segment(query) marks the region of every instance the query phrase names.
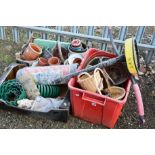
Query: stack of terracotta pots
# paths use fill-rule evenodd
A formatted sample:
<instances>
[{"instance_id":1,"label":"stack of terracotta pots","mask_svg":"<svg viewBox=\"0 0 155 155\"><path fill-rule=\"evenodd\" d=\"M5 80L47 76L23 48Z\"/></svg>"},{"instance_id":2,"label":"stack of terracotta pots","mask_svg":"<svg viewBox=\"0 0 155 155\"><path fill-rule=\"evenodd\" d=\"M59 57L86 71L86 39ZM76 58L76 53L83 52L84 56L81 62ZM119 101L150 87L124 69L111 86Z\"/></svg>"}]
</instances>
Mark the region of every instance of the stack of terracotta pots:
<instances>
[{"instance_id":1,"label":"stack of terracotta pots","mask_svg":"<svg viewBox=\"0 0 155 155\"><path fill-rule=\"evenodd\" d=\"M34 65L37 66L45 66L52 65L69 64L76 63L80 64L82 60L83 55L86 51L87 49L85 45L78 39L74 39L71 43L68 49L62 47L60 42L57 42L56 46L52 49L46 49L42 50L42 48L36 44L31 42L28 43L23 49L23 51L21 55L21 59L25 60L26 61L38 63ZM74 59L72 58L75 57ZM75 56L72 56L73 55Z\"/></svg>"},{"instance_id":2,"label":"stack of terracotta pots","mask_svg":"<svg viewBox=\"0 0 155 155\"><path fill-rule=\"evenodd\" d=\"M29 43L23 52L21 56L22 59L25 60L30 61L34 61L38 59L38 63L37 66L42 66L55 65L59 65L60 63L60 59L57 57L53 57L55 56L50 55L50 51L48 57L40 57L41 56L43 52L42 53L42 48L37 45L33 43ZM48 52L48 50L45 51ZM47 54L45 55L47 56Z\"/></svg>"}]
</instances>

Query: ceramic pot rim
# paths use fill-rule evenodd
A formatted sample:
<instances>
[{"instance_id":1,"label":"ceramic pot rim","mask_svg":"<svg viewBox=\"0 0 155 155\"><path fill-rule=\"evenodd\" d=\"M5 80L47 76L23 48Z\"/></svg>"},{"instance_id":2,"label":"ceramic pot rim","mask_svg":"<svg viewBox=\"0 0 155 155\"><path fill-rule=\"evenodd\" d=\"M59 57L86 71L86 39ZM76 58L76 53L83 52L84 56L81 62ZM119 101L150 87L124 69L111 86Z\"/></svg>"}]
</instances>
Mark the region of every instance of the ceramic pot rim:
<instances>
[{"instance_id":1,"label":"ceramic pot rim","mask_svg":"<svg viewBox=\"0 0 155 155\"><path fill-rule=\"evenodd\" d=\"M31 50L35 53L40 55L41 53L42 55L42 48L37 45L33 43L29 43L29 46ZM32 47L32 45L37 46L35 47L39 49L39 52L36 52Z\"/></svg>"}]
</instances>

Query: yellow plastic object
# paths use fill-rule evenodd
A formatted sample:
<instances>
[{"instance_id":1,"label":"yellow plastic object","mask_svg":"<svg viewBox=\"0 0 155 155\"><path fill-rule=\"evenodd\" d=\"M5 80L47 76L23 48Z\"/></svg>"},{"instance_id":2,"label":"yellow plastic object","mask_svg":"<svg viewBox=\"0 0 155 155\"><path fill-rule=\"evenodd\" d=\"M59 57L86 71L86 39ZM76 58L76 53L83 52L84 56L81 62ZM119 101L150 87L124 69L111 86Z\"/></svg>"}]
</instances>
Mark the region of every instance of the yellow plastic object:
<instances>
[{"instance_id":1,"label":"yellow plastic object","mask_svg":"<svg viewBox=\"0 0 155 155\"><path fill-rule=\"evenodd\" d=\"M135 76L138 74L138 61L136 47L136 43L134 39L132 38L128 38L130 39L125 40L125 54L127 66L130 73Z\"/></svg>"}]
</instances>

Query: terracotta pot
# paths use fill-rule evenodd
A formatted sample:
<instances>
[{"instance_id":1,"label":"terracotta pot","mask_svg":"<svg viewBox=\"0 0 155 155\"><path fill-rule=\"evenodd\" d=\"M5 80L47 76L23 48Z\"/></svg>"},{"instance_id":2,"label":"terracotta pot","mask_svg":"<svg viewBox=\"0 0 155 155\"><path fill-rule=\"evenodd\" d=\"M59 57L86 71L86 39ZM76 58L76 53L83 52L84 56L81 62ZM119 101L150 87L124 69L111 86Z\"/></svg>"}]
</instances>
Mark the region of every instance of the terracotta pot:
<instances>
[{"instance_id":1,"label":"terracotta pot","mask_svg":"<svg viewBox=\"0 0 155 155\"><path fill-rule=\"evenodd\" d=\"M38 60L38 66L48 66L48 60L42 57L41 56Z\"/></svg>"},{"instance_id":2,"label":"terracotta pot","mask_svg":"<svg viewBox=\"0 0 155 155\"><path fill-rule=\"evenodd\" d=\"M48 59L48 64L51 65L59 65L60 63L60 59L57 57L52 57Z\"/></svg>"},{"instance_id":3,"label":"terracotta pot","mask_svg":"<svg viewBox=\"0 0 155 155\"><path fill-rule=\"evenodd\" d=\"M27 60L36 60L42 53L42 49L37 45L33 43L29 43L28 47L26 48L24 52L21 56L22 59Z\"/></svg>"},{"instance_id":4,"label":"terracotta pot","mask_svg":"<svg viewBox=\"0 0 155 155\"><path fill-rule=\"evenodd\" d=\"M80 66L80 64L82 60L79 58L75 58L73 62L74 63L78 63Z\"/></svg>"}]
</instances>

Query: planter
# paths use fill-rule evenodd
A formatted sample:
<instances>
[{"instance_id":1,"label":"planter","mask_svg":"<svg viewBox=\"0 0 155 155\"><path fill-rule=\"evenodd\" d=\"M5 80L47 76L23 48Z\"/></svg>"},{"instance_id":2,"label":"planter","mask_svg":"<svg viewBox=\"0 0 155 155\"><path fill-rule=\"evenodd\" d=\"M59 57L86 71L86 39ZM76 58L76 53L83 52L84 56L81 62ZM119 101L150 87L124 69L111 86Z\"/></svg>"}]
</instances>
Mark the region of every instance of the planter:
<instances>
[{"instance_id":1,"label":"planter","mask_svg":"<svg viewBox=\"0 0 155 155\"><path fill-rule=\"evenodd\" d=\"M82 46L80 47L74 47L70 44L69 48L68 46L69 54L69 55L73 54L78 53L82 55L87 51L87 47L86 44L82 43L81 42Z\"/></svg>"},{"instance_id":2,"label":"planter","mask_svg":"<svg viewBox=\"0 0 155 155\"><path fill-rule=\"evenodd\" d=\"M22 59L27 60L36 60L42 53L42 49L37 45L33 43L29 43L28 47L26 48L24 52L21 56Z\"/></svg>"},{"instance_id":3,"label":"planter","mask_svg":"<svg viewBox=\"0 0 155 155\"><path fill-rule=\"evenodd\" d=\"M48 66L48 60L42 57L41 56L38 60L38 66Z\"/></svg>"},{"instance_id":4,"label":"planter","mask_svg":"<svg viewBox=\"0 0 155 155\"><path fill-rule=\"evenodd\" d=\"M48 64L51 65L59 65L60 63L60 59L57 57L52 57L48 59Z\"/></svg>"}]
</instances>

